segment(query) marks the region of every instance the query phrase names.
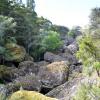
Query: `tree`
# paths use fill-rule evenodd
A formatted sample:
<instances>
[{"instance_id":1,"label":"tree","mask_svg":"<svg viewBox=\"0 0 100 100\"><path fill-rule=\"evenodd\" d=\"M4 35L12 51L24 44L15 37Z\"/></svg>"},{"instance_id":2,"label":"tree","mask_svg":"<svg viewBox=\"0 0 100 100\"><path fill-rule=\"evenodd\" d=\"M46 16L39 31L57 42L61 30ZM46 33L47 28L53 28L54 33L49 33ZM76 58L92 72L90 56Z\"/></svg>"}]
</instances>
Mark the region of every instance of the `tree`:
<instances>
[{"instance_id":1,"label":"tree","mask_svg":"<svg viewBox=\"0 0 100 100\"><path fill-rule=\"evenodd\" d=\"M0 14L4 15L8 15L12 8L11 3L12 5L12 1L8 0L0 0Z\"/></svg>"},{"instance_id":2,"label":"tree","mask_svg":"<svg viewBox=\"0 0 100 100\"><path fill-rule=\"evenodd\" d=\"M68 32L68 36L75 38L79 35L83 34L81 32L81 27L79 26L75 26Z\"/></svg>"},{"instance_id":3,"label":"tree","mask_svg":"<svg viewBox=\"0 0 100 100\"><path fill-rule=\"evenodd\" d=\"M60 39L59 33L52 31L48 31L48 35L44 37L43 41L42 42L42 43L46 49L46 50L50 51L54 51L58 49L61 45L62 43Z\"/></svg>"},{"instance_id":4,"label":"tree","mask_svg":"<svg viewBox=\"0 0 100 100\"><path fill-rule=\"evenodd\" d=\"M14 19L10 17L0 15L0 46L2 43L3 45L5 41L9 36L9 39L12 31L13 33L14 29L15 25L16 27L16 22L14 22Z\"/></svg>"},{"instance_id":5,"label":"tree","mask_svg":"<svg viewBox=\"0 0 100 100\"><path fill-rule=\"evenodd\" d=\"M27 7L32 11L34 11L35 5L35 1L33 0L27 0Z\"/></svg>"},{"instance_id":6,"label":"tree","mask_svg":"<svg viewBox=\"0 0 100 100\"><path fill-rule=\"evenodd\" d=\"M96 28L100 28L100 8L94 8L94 10L93 8L90 16L91 28L96 29Z\"/></svg>"}]
</instances>

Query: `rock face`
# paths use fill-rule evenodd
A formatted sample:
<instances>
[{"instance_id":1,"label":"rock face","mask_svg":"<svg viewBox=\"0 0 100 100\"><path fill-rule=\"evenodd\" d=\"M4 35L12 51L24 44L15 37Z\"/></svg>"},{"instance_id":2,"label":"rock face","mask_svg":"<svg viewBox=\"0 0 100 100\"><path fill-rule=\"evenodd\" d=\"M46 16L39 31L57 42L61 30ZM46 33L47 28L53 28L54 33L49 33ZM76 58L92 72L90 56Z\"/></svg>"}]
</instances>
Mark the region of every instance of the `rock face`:
<instances>
[{"instance_id":1,"label":"rock face","mask_svg":"<svg viewBox=\"0 0 100 100\"><path fill-rule=\"evenodd\" d=\"M75 79L74 79L63 84L62 85L55 88L53 90L46 94L46 96L48 96L56 98L60 100L74 100L72 99L75 94L76 94L78 86L79 86L80 80L82 80L82 78L77 78Z\"/></svg>"},{"instance_id":2,"label":"rock face","mask_svg":"<svg viewBox=\"0 0 100 100\"><path fill-rule=\"evenodd\" d=\"M24 58L26 54L26 52L24 48L14 43L9 43L5 45L6 51L5 55L4 56L5 60L10 61L21 62Z\"/></svg>"},{"instance_id":3,"label":"rock face","mask_svg":"<svg viewBox=\"0 0 100 100\"><path fill-rule=\"evenodd\" d=\"M18 91L21 87L26 90L39 91L41 90L41 83L39 78L33 74L32 75L28 75L20 77L16 79L11 83L10 82L7 86L9 94L10 93L13 91L14 92Z\"/></svg>"},{"instance_id":4,"label":"rock face","mask_svg":"<svg viewBox=\"0 0 100 100\"><path fill-rule=\"evenodd\" d=\"M60 85L66 81L67 81L68 77L68 67L65 61L60 61L62 62L54 62L50 64L45 67L40 68L39 72L38 76L39 74L42 83L42 87L44 87L51 88L51 89L56 86Z\"/></svg>"},{"instance_id":5,"label":"rock face","mask_svg":"<svg viewBox=\"0 0 100 100\"><path fill-rule=\"evenodd\" d=\"M78 44L74 41L73 43L67 46L67 48L72 52L70 53L75 54L77 52L78 48Z\"/></svg>"},{"instance_id":6,"label":"rock face","mask_svg":"<svg viewBox=\"0 0 100 100\"><path fill-rule=\"evenodd\" d=\"M68 64L76 64L77 62L77 58L76 60L75 54L74 56L68 48L67 48L65 52L64 53L60 53L57 55L50 52L46 52L44 55L44 60L49 62L52 63L50 62L63 61L67 61Z\"/></svg>"},{"instance_id":7,"label":"rock face","mask_svg":"<svg viewBox=\"0 0 100 100\"><path fill-rule=\"evenodd\" d=\"M76 78L74 76L74 79L70 80L67 82L55 88L45 95L48 96L53 97L58 99L61 100L74 100L73 97L75 97L77 93L80 88L80 86L85 86L83 85L89 86L89 91L85 89L86 90L82 90L80 94L82 95L80 96L79 94L79 99L74 99L76 100L80 100L84 98L80 98L81 96L86 97L92 98L89 100L100 100L100 92L96 94L96 97L95 94L96 90L93 95L90 94L92 94L94 90L90 90L92 89L92 87L96 86L98 89L99 91L100 83L100 79L98 78L94 75L90 77L84 76L81 74L79 74L81 75ZM85 99L83 100L87 100L89 99ZM81 93L85 92L84 93L84 94Z\"/></svg>"},{"instance_id":8,"label":"rock face","mask_svg":"<svg viewBox=\"0 0 100 100\"><path fill-rule=\"evenodd\" d=\"M37 92L33 91L28 91L23 90L13 93L9 100L59 100L57 99L48 97L41 94Z\"/></svg>"},{"instance_id":9,"label":"rock face","mask_svg":"<svg viewBox=\"0 0 100 100\"><path fill-rule=\"evenodd\" d=\"M44 55L44 60L49 62L52 63L50 62L61 61L66 61L66 59L58 55L54 54L50 52L46 52Z\"/></svg>"},{"instance_id":10,"label":"rock face","mask_svg":"<svg viewBox=\"0 0 100 100\"><path fill-rule=\"evenodd\" d=\"M44 66L48 65L50 63L45 61L39 61L41 62L37 62L36 64L41 67Z\"/></svg>"},{"instance_id":11,"label":"rock face","mask_svg":"<svg viewBox=\"0 0 100 100\"><path fill-rule=\"evenodd\" d=\"M25 62L21 62L18 67L21 72L25 74L28 73L32 73L37 74L39 69L39 66L35 63L31 61L23 61Z\"/></svg>"}]
</instances>

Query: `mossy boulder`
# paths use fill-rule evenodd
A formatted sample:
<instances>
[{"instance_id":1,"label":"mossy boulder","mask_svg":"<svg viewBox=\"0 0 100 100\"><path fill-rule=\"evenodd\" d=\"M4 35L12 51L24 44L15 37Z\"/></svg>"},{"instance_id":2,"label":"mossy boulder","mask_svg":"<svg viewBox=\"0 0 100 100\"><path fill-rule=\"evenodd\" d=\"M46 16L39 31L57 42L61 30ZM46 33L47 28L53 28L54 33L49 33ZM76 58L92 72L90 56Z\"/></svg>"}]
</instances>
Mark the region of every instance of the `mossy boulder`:
<instances>
[{"instance_id":1,"label":"mossy boulder","mask_svg":"<svg viewBox=\"0 0 100 100\"><path fill-rule=\"evenodd\" d=\"M52 90L52 88L61 84L67 81L68 77L68 70L69 72L68 67L65 61L61 61L59 62L54 62L50 64L49 64L46 66L41 67L39 71L39 74L38 74L40 77L41 81L43 85L43 87L51 88Z\"/></svg>"},{"instance_id":2,"label":"mossy boulder","mask_svg":"<svg viewBox=\"0 0 100 100\"><path fill-rule=\"evenodd\" d=\"M8 43L5 45L6 51L5 49L4 59L7 61L12 61L19 62L23 60L26 54L26 52L24 48L14 43Z\"/></svg>"},{"instance_id":3,"label":"mossy boulder","mask_svg":"<svg viewBox=\"0 0 100 100\"><path fill-rule=\"evenodd\" d=\"M58 99L48 97L41 94L37 92L33 91L28 91L22 90L17 92L16 92L12 94L12 96L8 99L11 100L56 100Z\"/></svg>"},{"instance_id":4,"label":"mossy boulder","mask_svg":"<svg viewBox=\"0 0 100 100\"><path fill-rule=\"evenodd\" d=\"M14 79L14 75L13 68L12 67L8 67L4 65L0 65L0 79L1 83L4 82L8 82L12 81L13 77Z\"/></svg>"}]
</instances>

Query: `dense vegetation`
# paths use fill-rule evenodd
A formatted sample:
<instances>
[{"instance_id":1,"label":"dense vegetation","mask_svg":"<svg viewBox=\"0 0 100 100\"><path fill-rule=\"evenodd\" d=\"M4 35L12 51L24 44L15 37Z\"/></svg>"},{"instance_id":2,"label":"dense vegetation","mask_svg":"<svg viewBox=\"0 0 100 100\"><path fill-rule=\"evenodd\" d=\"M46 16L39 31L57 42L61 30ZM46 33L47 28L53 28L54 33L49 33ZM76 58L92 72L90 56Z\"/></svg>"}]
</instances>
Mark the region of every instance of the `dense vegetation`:
<instances>
[{"instance_id":1,"label":"dense vegetation","mask_svg":"<svg viewBox=\"0 0 100 100\"><path fill-rule=\"evenodd\" d=\"M35 1L33 0L26 0L26 4L23 3L23 0L0 0L0 83L6 84L6 80L9 80L8 77L13 77L13 75L9 67L7 67L8 65L12 67L14 63L14 69L16 69L17 68L19 63L25 60L26 55L27 56L31 58L34 58L34 61L39 61L43 60L43 57L46 52L51 52L56 53L56 54L60 52L61 48L64 48L60 54L61 57L61 54L64 56L70 56L69 58L72 60L71 56L75 55L70 51L64 49L67 49L66 48L69 44L77 41L78 45L78 50L76 54L77 58L82 61L81 62L82 66L83 64L83 73L86 72L90 76L96 72L97 75L100 79L100 8L93 8L90 17L90 24L87 29L82 30L81 27L77 26L73 27L70 31L67 27L52 24L52 22L42 17L38 17L37 13L35 11ZM80 98L82 98L81 100L97 100L90 97L91 93L93 94L94 98L97 98L100 93L99 88L100 90L100 86L93 85L87 84L82 84L75 97L74 96L74 100L80 100ZM5 100L6 97L4 95L0 94L0 100ZM67 36L68 43L66 43L65 42L67 41L63 41ZM74 66L79 64L81 63L75 64L75 62ZM52 69L48 69L52 71L53 67ZM58 75L61 72L59 71ZM66 46L65 47L65 48L62 47ZM58 59L59 58L55 59L58 60ZM55 56L58 57L59 57L59 56Z\"/></svg>"},{"instance_id":2,"label":"dense vegetation","mask_svg":"<svg viewBox=\"0 0 100 100\"><path fill-rule=\"evenodd\" d=\"M83 32L83 36L82 36L80 40L79 38L79 52L78 50L77 55L81 60L82 58L82 61L84 65L84 66L88 68L87 70L92 72L93 70L94 68L97 72L98 76L100 76L100 34L99 23L98 19L99 21L100 16L98 16L100 13L100 12L99 8L96 8L92 10L91 17L91 24L89 29L87 29ZM92 69L92 70L88 70L91 69Z\"/></svg>"},{"instance_id":3,"label":"dense vegetation","mask_svg":"<svg viewBox=\"0 0 100 100\"><path fill-rule=\"evenodd\" d=\"M2 1L2 0L0 2L0 14L1 12L0 18L0 22L2 23L0 27L0 35L2 40L1 40L2 42L0 42L1 43L3 42L3 46L4 44L5 46L5 41L3 37L8 40L7 38L9 38L9 41L15 42L15 40L17 44L21 45L26 49L27 53L28 53L33 56L36 60L41 58L41 54L43 54L46 50L50 51L55 50L60 47L61 43L60 37L58 32L59 32L57 28L53 27L54 25L48 20L42 17L38 18L36 13L34 9L35 8L35 4L34 0L26 0L27 4L25 6L22 1L23 0L17 1L19 0L6 0ZM2 47L1 49L0 47L1 52L4 52L4 47ZM51 41L52 41L52 43L48 42ZM62 27L63 29L63 26Z\"/></svg>"}]
</instances>

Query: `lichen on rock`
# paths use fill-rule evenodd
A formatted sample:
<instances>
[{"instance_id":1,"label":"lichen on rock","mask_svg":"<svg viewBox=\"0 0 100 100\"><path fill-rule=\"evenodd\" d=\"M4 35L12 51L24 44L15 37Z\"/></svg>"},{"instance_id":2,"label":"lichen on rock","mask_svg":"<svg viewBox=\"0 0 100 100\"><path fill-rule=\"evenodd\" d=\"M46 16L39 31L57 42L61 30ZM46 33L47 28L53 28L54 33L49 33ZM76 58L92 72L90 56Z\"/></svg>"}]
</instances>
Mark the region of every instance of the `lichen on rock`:
<instances>
[{"instance_id":1,"label":"lichen on rock","mask_svg":"<svg viewBox=\"0 0 100 100\"><path fill-rule=\"evenodd\" d=\"M14 61L19 62L23 60L26 54L26 52L24 48L25 47L22 47L14 43L7 43L5 46L6 50L4 55L4 59L8 61Z\"/></svg>"},{"instance_id":2,"label":"lichen on rock","mask_svg":"<svg viewBox=\"0 0 100 100\"><path fill-rule=\"evenodd\" d=\"M11 100L57 100L59 99L53 98L51 98L43 95L37 92L33 91L28 91L23 90L16 92L12 94L12 96L8 99Z\"/></svg>"}]
</instances>

